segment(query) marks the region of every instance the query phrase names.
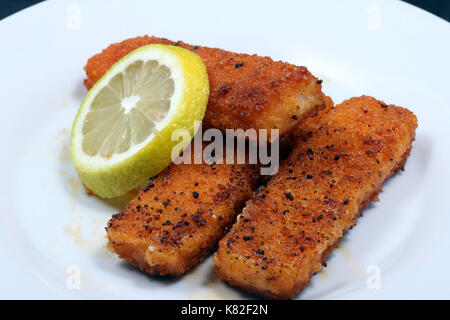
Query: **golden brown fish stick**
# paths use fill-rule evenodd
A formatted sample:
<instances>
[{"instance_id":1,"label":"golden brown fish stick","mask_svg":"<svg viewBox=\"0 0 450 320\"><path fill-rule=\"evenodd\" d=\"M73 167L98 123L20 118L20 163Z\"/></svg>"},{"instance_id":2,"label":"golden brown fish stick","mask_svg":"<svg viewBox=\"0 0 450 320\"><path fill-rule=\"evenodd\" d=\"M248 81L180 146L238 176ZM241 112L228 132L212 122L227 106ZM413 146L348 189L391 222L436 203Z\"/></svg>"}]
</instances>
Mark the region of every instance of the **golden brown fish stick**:
<instances>
[{"instance_id":1,"label":"golden brown fish stick","mask_svg":"<svg viewBox=\"0 0 450 320\"><path fill-rule=\"evenodd\" d=\"M250 199L231 231L220 241L218 250L214 256L217 274L232 285L266 297L283 299L292 297L308 284L312 275L320 270L328 255L348 229L354 225L363 208L377 197L383 182L403 166L409 154L417 125L416 115L406 109L381 102L373 98L364 96L345 101L317 119L309 119L304 125L296 146L273 179Z\"/></svg>"},{"instance_id":2,"label":"golden brown fish stick","mask_svg":"<svg viewBox=\"0 0 450 320\"><path fill-rule=\"evenodd\" d=\"M85 84L87 88L91 88L100 77L118 60L133 50L142 46L154 43L176 45L183 47L196 53L203 59L207 69L210 86L210 95L204 120L205 127L214 127L221 130L230 129L280 129L280 137L288 134L291 129L305 118L313 114L324 106L320 81L311 74L306 68L278 61L274 61L268 57L261 57L256 55L240 54L219 49L200 46L193 46L179 41L175 42L162 38L144 36L125 40L111 45L100 53L90 58L85 67L87 77Z\"/></svg>"},{"instance_id":3,"label":"golden brown fish stick","mask_svg":"<svg viewBox=\"0 0 450 320\"><path fill-rule=\"evenodd\" d=\"M219 241L242 208L246 200L250 197L259 176L259 169L252 165L239 165L217 164L211 165L205 164L172 164L150 181L147 187L120 212L112 217L106 229L109 241L108 247L120 256L146 272L155 275L180 275L201 261Z\"/></svg>"}]
</instances>

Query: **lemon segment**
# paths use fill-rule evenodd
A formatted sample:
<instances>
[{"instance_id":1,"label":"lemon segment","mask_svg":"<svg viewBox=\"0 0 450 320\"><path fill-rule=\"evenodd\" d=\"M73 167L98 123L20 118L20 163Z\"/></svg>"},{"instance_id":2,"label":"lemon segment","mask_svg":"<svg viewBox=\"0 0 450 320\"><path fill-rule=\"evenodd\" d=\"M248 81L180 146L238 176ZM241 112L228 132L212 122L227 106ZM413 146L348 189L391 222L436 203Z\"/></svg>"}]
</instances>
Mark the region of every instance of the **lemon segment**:
<instances>
[{"instance_id":1,"label":"lemon segment","mask_svg":"<svg viewBox=\"0 0 450 320\"><path fill-rule=\"evenodd\" d=\"M209 84L205 65L199 56L185 49L175 46L153 44L136 49L115 63L91 89L83 101L73 124L71 143L71 157L80 178L86 187L100 197L109 198L119 196L135 188L146 181L150 176L154 176L170 164L172 150L180 141L172 141L172 132L178 129L188 130L192 138L195 133L194 124L203 119L209 95Z\"/></svg>"}]
</instances>

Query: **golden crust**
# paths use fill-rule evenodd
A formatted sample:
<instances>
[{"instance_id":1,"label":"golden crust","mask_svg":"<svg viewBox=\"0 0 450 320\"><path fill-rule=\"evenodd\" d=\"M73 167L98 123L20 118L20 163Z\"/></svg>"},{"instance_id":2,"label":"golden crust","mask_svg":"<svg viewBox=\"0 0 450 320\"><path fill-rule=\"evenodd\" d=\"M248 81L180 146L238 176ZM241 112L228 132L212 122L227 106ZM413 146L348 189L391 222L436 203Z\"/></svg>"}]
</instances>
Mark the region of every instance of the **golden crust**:
<instances>
[{"instance_id":1,"label":"golden crust","mask_svg":"<svg viewBox=\"0 0 450 320\"><path fill-rule=\"evenodd\" d=\"M320 81L311 74L305 67L301 67L279 61L274 61L268 57L261 57L256 55L240 54L218 49L199 46L193 46L179 41L175 42L161 38L145 36L125 40L111 45L100 53L90 58L85 67L86 75L85 84L88 89L117 61L131 51L144 45L157 43L181 46L198 54L203 60L207 69L210 85L210 96L203 124L207 127L214 127L222 130L229 129L280 129L280 135L284 136L298 123L324 107Z\"/></svg>"},{"instance_id":2,"label":"golden crust","mask_svg":"<svg viewBox=\"0 0 450 320\"><path fill-rule=\"evenodd\" d=\"M384 103L370 97L364 96L348 100L333 108L314 119L308 119L298 134L298 142L286 161L280 167L279 173L248 201L240 217L229 233L220 241L218 250L214 256L217 274L232 285L269 298L285 299L292 297L308 284L311 276L320 269L322 264L348 228L354 225L364 206L375 198L383 182L398 169L403 167L414 139L417 122L415 115L406 109Z\"/></svg>"},{"instance_id":3,"label":"golden crust","mask_svg":"<svg viewBox=\"0 0 450 320\"><path fill-rule=\"evenodd\" d=\"M242 208L246 200L250 197L259 175L256 166L247 165L207 164L172 164L151 180L147 187L120 212L112 217L106 228L109 241L108 247L122 258L127 260L147 273L158 275L180 275L201 261L219 241Z\"/></svg>"}]
</instances>

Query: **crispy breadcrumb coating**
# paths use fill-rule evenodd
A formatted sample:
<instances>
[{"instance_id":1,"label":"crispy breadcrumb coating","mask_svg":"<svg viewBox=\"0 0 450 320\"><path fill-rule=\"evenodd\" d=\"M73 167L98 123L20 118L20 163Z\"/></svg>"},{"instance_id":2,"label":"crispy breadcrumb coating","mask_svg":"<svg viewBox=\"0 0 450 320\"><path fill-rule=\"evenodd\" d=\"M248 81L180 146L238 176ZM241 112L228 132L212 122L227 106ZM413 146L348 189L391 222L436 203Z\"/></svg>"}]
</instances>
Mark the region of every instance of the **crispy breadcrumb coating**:
<instances>
[{"instance_id":1,"label":"crispy breadcrumb coating","mask_svg":"<svg viewBox=\"0 0 450 320\"><path fill-rule=\"evenodd\" d=\"M201 261L217 244L242 208L245 202L251 195L259 176L259 169L255 165L204 164L172 164L151 180L144 190L139 193L122 211L111 218L106 229L109 241L108 246L112 251L147 273L155 275L180 275Z\"/></svg>"},{"instance_id":2,"label":"crispy breadcrumb coating","mask_svg":"<svg viewBox=\"0 0 450 320\"><path fill-rule=\"evenodd\" d=\"M217 274L230 284L265 297L281 299L291 298L308 284L311 276L319 270L338 241L356 221L365 205L376 198L384 181L403 166L409 154L417 125L415 114L406 109L384 103L370 97L364 96L345 101L317 118L308 119L299 133L296 146L288 158L280 167L279 173L251 197L231 231L220 241L218 250L214 256Z\"/></svg>"},{"instance_id":3,"label":"crispy breadcrumb coating","mask_svg":"<svg viewBox=\"0 0 450 320\"><path fill-rule=\"evenodd\" d=\"M221 130L230 129L279 129L282 137L289 133L292 128L309 116L314 114L324 106L323 97L321 91L321 82L310 73L306 68L279 61L274 61L270 58L253 55L234 53L220 49L189 45L180 41L175 42L162 38L144 36L125 40L119 43L113 44L89 59L85 67L86 75L85 84L88 89L92 87L114 63L133 50L148 44L161 44L176 45L197 53L203 60L207 69L210 85L210 96L204 120L204 127L214 127Z\"/></svg>"}]
</instances>

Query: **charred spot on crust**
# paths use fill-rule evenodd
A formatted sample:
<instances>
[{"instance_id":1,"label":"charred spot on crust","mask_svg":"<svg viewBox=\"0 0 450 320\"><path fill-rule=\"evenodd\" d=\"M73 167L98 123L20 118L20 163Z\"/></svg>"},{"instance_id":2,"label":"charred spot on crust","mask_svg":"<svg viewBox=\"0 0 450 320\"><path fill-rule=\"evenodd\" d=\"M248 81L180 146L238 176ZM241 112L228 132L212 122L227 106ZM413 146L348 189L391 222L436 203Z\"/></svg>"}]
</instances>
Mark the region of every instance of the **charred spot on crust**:
<instances>
[{"instance_id":1,"label":"charred spot on crust","mask_svg":"<svg viewBox=\"0 0 450 320\"><path fill-rule=\"evenodd\" d=\"M284 194L286 198L290 200L291 201L295 200L294 199L294 197L291 192L285 192Z\"/></svg>"}]
</instances>

